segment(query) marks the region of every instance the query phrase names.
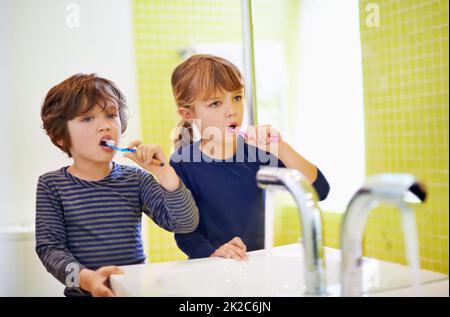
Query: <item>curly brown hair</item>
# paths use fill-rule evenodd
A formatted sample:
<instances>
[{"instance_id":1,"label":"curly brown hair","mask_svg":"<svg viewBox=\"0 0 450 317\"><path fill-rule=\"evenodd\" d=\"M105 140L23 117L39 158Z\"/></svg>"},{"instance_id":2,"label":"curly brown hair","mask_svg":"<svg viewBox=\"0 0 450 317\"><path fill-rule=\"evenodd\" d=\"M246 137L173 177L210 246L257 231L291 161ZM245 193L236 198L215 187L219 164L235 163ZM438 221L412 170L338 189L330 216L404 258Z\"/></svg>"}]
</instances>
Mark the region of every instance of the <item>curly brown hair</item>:
<instances>
[{"instance_id":1,"label":"curly brown hair","mask_svg":"<svg viewBox=\"0 0 450 317\"><path fill-rule=\"evenodd\" d=\"M43 124L43 128L53 143L71 157L70 149L71 143L67 122L90 111L94 106L99 106L105 109L109 100L116 103L118 107L119 116L121 123L121 134L127 129L127 109L125 97L113 82L107 79L99 77L95 74L83 74L79 73L72 76L51 88L46 96L41 109L41 117ZM62 145L58 145L58 141L62 141Z\"/></svg>"}]
</instances>

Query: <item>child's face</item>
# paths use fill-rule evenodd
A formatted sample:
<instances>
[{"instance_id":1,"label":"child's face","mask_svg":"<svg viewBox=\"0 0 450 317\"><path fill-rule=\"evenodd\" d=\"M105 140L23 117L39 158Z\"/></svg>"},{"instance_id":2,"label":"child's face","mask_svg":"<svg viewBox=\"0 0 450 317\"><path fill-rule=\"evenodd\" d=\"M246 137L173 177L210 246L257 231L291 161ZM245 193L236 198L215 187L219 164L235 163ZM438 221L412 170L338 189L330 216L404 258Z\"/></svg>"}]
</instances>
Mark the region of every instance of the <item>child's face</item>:
<instances>
[{"instance_id":1,"label":"child's face","mask_svg":"<svg viewBox=\"0 0 450 317\"><path fill-rule=\"evenodd\" d=\"M99 106L95 106L88 112L68 121L68 127L71 143L70 151L74 160L81 160L95 162L99 163L108 162L112 159L115 153L112 149L99 145L102 140L111 139L119 144L121 132L121 124L119 116L118 108L115 102L109 101L104 109Z\"/></svg>"},{"instance_id":2,"label":"child's face","mask_svg":"<svg viewBox=\"0 0 450 317\"><path fill-rule=\"evenodd\" d=\"M229 130L230 127L234 128L238 128L242 125L244 108L243 99L243 89L233 92L218 90L215 95L211 96L205 100L194 103L194 107L192 115L195 119L200 119L199 125L195 122L201 132L203 137L208 134L208 129L214 131L220 131L221 136L230 136L231 134Z\"/></svg>"}]
</instances>

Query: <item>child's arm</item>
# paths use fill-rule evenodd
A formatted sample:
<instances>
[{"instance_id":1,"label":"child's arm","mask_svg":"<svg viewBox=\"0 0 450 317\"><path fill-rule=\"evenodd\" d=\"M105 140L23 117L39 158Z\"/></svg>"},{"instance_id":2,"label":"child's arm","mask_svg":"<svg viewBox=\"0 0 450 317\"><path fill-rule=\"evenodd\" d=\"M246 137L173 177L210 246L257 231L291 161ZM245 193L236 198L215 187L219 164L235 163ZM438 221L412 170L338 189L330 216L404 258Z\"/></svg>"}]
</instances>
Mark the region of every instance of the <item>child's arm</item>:
<instances>
[{"instance_id":1,"label":"child's arm","mask_svg":"<svg viewBox=\"0 0 450 317\"><path fill-rule=\"evenodd\" d=\"M206 239L202 233L197 229L191 233L183 234L175 234L174 237L179 248L182 251L191 259L208 257L215 252L215 248L208 239Z\"/></svg>"},{"instance_id":2,"label":"child's arm","mask_svg":"<svg viewBox=\"0 0 450 317\"><path fill-rule=\"evenodd\" d=\"M158 179L161 185L166 191L171 192L177 190L180 186L180 181L174 170L168 163L164 153L159 145L153 144L144 144L139 140L133 140L128 146L128 148L135 148L137 152L133 153L126 152L123 156L132 160L146 170L154 174ZM165 165L163 166L157 166L152 164L153 159L157 159Z\"/></svg>"},{"instance_id":3,"label":"child's arm","mask_svg":"<svg viewBox=\"0 0 450 317\"><path fill-rule=\"evenodd\" d=\"M274 128L270 126L256 126L254 127L250 126L248 130L248 137L247 139L248 143L269 152L280 160L288 168L296 169L302 173L315 188L319 196L319 200L324 200L327 196L329 192L329 185L323 174L318 170L316 166L304 158L287 143L281 137L278 131ZM272 136L278 136L278 143L270 142Z\"/></svg>"},{"instance_id":4,"label":"child's arm","mask_svg":"<svg viewBox=\"0 0 450 317\"><path fill-rule=\"evenodd\" d=\"M159 184L150 173L138 169L139 185L139 194L143 211L157 223L161 227L169 231L177 233L188 233L193 231L197 228L199 220L198 210L190 192L180 180L173 168L169 165L165 156L160 146L152 144L143 145L138 139L129 144L129 148L136 147L136 153L127 153L123 156L130 158L144 169L154 174L158 178ZM164 166L156 166L151 164L153 157L164 163Z\"/></svg>"},{"instance_id":5,"label":"child's arm","mask_svg":"<svg viewBox=\"0 0 450 317\"><path fill-rule=\"evenodd\" d=\"M280 138L278 145L278 157L284 164L288 168L296 169L302 173L309 181L311 184L314 183L317 177L317 170L316 166L304 158L292 148L289 144L285 142Z\"/></svg>"},{"instance_id":6,"label":"child's arm","mask_svg":"<svg viewBox=\"0 0 450 317\"><path fill-rule=\"evenodd\" d=\"M247 139L248 143L269 152L274 155L283 162L286 167L299 170L309 181L310 183L314 182L317 176L317 168L298 153L287 143L283 140L277 130L270 126L265 125L263 126L250 126L248 129ZM277 136L278 138L278 142L270 143L270 137Z\"/></svg>"},{"instance_id":7,"label":"child's arm","mask_svg":"<svg viewBox=\"0 0 450 317\"><path fill-rule=\"evenodd\" d=\"M189 233L193 231L197 228L199 220L198 210L190 192L181 181L179 188L172 192L166 190L154 179L152 175L144 171L139 172L139 195L141 202L142 210L158 225L168 231L176 233Z\"/></svg>"},{"instance_id":8,"label":"child's arm","mask_svg":"<svg viewBox=\"0 0 450 317\"><path fill-rule=\"evenodd\" d=\"M87 275L88 271L92 272L79 262L66 247L66 238L63 211L59 200L49 187L44 180L40 177L37 185L36 206L36 251L40 259L49 273L50 273L63 284L67 287L74 289L81 293L85 290L95 296L110 295L111 290L106 291L102 286L104 282L100 281L98 277L102 271L100 273ZM116 270L111 270L111 273L121 273Z\"/></svg>"},{"instance_id":9,"label":"child's arm","mask_svg":"<svg viewBox=\"0 0 450 317\"><path fill-rule=\"evenodd\" d=\"M66 240L64 220L62 208L59 201L55 196L40 176L37 187L36 204L36 251L40 259L49 273L50 273L63 284L68 287L72 287L80 291L78 274L72 274L73 280L69 281L71 283L66 283L66 278L69 274L78 272L85 268L78 260L74 258L70 251L66 247Z\"/></svg>"}]
</instances>

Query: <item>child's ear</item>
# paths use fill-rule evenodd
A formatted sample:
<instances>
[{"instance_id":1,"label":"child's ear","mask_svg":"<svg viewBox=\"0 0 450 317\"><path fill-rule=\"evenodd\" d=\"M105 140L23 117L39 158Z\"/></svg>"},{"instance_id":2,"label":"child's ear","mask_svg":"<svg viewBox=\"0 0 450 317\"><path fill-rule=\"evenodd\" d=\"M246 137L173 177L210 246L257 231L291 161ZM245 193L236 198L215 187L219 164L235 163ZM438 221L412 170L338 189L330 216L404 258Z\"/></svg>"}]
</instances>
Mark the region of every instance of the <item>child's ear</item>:
<instances>
[{"instance_id":1,"label":"child's ear","mask_svg":"<svg viewBox=\"0 0 450 317\"><path fill-rule=\"evenodd\" d=\"M191 110L191 109L184 108L180 107L179 109L178 107L178 112L182 118L186 121L191 121L193 118L193 114Z\"/></svg>"}]
</instances>

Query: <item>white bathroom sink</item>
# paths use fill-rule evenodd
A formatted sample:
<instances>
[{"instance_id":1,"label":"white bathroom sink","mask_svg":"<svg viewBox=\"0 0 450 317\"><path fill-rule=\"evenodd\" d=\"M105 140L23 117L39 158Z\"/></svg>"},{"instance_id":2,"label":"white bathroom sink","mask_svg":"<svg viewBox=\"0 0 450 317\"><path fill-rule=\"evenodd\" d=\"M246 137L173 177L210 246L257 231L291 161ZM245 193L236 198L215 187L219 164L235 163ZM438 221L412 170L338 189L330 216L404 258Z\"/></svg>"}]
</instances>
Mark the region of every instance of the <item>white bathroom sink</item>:
<instances>
[{"instance_id":1,"label":"white bathroom sink","mask_svg":"<svg viewBox=\"0 0 450 317\"><path fill-rule=\"evenodd\" d=\"M238 297L271 296L304 296L304 280L303 259L301 244L297 243L273 248L270 253L264 249L247 253L250 260L241 262L218 258L211 258L183 261L136 265L122 267L124 275L112 275L110 281L114 292L119 296L233 296ZM420 270L420 279L423 285L415 288L410 287L411 273L409 268L402 265L365 258L363 266L363 280L364 296L449 296L448 285L448 276L443 274L424 270ZM326 271L326 277L328 296L339 296L340 251L325 247Z\"/></svg>"}]
</instances>

